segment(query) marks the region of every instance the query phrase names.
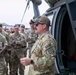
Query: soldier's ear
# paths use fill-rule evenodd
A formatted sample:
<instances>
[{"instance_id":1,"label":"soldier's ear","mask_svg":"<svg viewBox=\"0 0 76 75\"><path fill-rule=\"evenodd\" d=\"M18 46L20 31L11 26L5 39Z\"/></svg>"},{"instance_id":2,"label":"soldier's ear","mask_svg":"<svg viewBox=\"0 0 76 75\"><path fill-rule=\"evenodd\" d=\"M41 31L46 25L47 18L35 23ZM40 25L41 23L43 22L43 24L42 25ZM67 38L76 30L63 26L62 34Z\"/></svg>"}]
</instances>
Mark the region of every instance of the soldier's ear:
<instances>
[{"instance_id":1,"label":"soldier's ear","mask_svg":"<svg viewBox=\"0 0 76 75\"><path fill-rule=\"evenodd\" d=\"M43 28L46 28L46 24L43 24Z\"/></svg>"}]
</instances>

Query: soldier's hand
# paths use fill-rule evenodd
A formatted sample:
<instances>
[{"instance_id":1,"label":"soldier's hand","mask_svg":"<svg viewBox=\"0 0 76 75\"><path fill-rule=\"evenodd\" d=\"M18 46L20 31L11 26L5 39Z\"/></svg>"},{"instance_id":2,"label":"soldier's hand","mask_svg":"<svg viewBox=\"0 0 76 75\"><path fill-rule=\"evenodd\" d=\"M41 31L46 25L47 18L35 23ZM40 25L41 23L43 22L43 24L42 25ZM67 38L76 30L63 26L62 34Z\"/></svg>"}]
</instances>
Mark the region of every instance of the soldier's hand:
<instances>
[{"instance_id":1,"label":"soldier's hand","mask_svg":"<svg viewBox=\"0 0 76 75\"><path fill-rule=\"evenodd\" d=\"M23 57L25 58L21 58L20 61L23 66L27 66L31 64L31 58L29 58Z\"/></svg>"}]
</instances>

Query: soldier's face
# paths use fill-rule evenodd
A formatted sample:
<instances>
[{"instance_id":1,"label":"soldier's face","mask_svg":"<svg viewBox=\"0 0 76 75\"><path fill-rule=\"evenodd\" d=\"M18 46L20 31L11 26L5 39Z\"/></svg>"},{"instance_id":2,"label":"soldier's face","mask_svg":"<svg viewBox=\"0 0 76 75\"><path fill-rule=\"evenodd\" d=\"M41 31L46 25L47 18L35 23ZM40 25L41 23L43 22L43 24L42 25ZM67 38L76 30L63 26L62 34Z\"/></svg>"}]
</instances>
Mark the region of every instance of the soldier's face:
<instances>
[{"instance_id":1,"label":"soldier's face","mask_svg":"<svg viewBox=\"0 0 76 75\"><path fill-rule=\"evenodd\" d=\"M31 29L34 29L34 24L30 24Z\"/></svg>"},{"instance_id":2,"label":"soldier's face","mask_svg":"<svg viewBox=\"0 0 76 75\"><path fill-rule=\"evenodd\" d=\"M44 30L44 25L40 24L36 25L38 26L34 26L36 27L35 32L35 33L42 34Z\"/></svg>"},{"instance_id":3,"label":"soldier's face","mask_svg":"<svg viewBox=\"0 0 76 75\"><path fill-rule=\"evenodd\" d=\"M15 32L18 32L19 31L19 27L17 26L15 27L14 28Z\"/></svg>"},{"instance_id":4,"label":"soldier's face","mask_svg":"<svg viewBox=\"0 0 76 75\"><path fill-rule=\"evenodd\" d=\"M25 28L21 27L20 30L20 31L24 31Z\"/></svg>"},{"instance_id":5,"label":"soldier's face","mask_svg":"<svg viewBox=\"0 0 76 75\"><path fill-rule=\"evenodd\" d=\"M10 30L6 30L7 33L10 34Z\"/></svg>"},{"instance_id":6,"label":"soldier's face","mask_svg":"<svg viewBox=\"0 0 76 75\"><path fill-rule=\"evenodd\" d=\"M14 33L15 29L13 28L15 27L11 28L11 33Z\"/></svg>"}]
</instances>

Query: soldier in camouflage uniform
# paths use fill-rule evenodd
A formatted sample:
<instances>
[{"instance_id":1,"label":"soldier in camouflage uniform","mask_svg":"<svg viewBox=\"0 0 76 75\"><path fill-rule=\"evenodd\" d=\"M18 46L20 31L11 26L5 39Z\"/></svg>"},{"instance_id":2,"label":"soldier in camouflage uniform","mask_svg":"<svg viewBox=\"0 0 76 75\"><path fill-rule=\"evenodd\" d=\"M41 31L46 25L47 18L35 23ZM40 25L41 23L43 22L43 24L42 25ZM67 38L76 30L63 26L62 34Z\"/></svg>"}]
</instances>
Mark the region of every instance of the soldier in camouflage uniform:
<instances>
[{"instance_id":1,"label":"soldier in camouflage uniform","mask_svg":"<svg viewBox=\"0 0 76 75\"><path fill-rule=\"evenodd\" d=\"M39 34L39 36L37 40L33 46L31 52L31 58L28 58L24 57L26 58L21 58L20 60L22 64L26 66L29 65L30 65L30 67L28 75L55 75L56 70L55 69L55 64L54 63L56 51L57 46L56 48L56 42L52 35L49 33L50 20L45 16L42 16L38 18L35 24L37 25L35 25L36 29L35 32Z\"/></svg>"},{"instance_id":2,"label":"soldier in camouflage uniform","mask_svg":"<svg viewBox=\"0 0 76 75\"><path fill-rule=\"evenodd\" d=\"M4 58L4 53L6 49L6 47L8 44L6 39L5 36L3 36L0 32L0 75L6 75L6 71L7 69Z\"/></svg>"},{"instance_id":3,"label":"soldier in camouflage uniform","mask_svg":"<svg viewBox=\"0 0 76 75\"><path fill-rule=\"evenodd\" d=\"M28 35L27 36L27 31L25 29L25 25L21 25L20 29L20 33L21 33L25 35L25 41L27 39Z\"/></svg>"},{"instance_id":4,"label":"soldier in camouflage uniform","mask_svg":"<svg viewBox=\"0 0 76 75\"><path fill-rule=\"evenodd\" d=\"M24 57L24 50L23 50L25 46L26 48L26 43L24 35L21 33L19 33L19 26L17 25L15 25L15 32L14 33L10 35L12 48L11 53L11 62L10 67L11 65L11 69L10 73L11 71L10 75L19 75L17 74L18 72L18 68L22 68L20 70L20 75L24 75L24 69L25 67L20 65L22 65L20 62L20 58Z\"/></svg>"},{"instance_id":5,"label":"soldier in camouflage uniform","mask_svg":"<svg viewBox=\"0 0 76 75\"><path fill-rule=\"evenodd\" d=\"M9 45L9 37L8 33L3 30L3 27L1 23L0 26L0 33L5 36L6 39ZM4 53L4 55L7 67L7 70L6 75L8 75L8 69L9 57L9 52L7 48L5 55Z\"/></svg>"},{"instance_id":6,"label":"soldier in camouflage uniform","mask_svg":"<svg viewBox=\"0 0 76 75\"><path fill-rule=\"evenodd\" d=\"M26 41L28 37L27 31L25 29L25 25L21 25L20 29L20 33L24 34L26 43L28 42ZM27 54L27 48L24 48L25 52L24 53L26 57Z\"/></svg>"},{"instance_id":7,"label":"soldier in camouflage uniform","mask_svg":"<svg viewBox=\"0 0 76 75\"><path fill-rule=\"evenodd\" d=\"M35 20L33 19L32 21L31 19L29 23L31 28L30 29L27 34L28 34L27 40L29 49L29 58L31 55L31 49L36 40L38 36L39 35L35 33L35 29L34 25L35 21L34 23Z\"/></svg>"},{"instance_id":8,"label":"soldier in camouflage uniform","mask_svg":"<svg viewBox=\"0 0 76 75\"><path fill-rule=\"evenodd\" d=\"M27 38L28 37L27 32L25 29L25 25L22 24L20 27L20 33L22 33L25 37L25 42ZM24 47L24 54L26 58L27 53L27 49L29 48ZM19 69L19 72L22 71L21 68L21 66L23 66L22 64ZM27 43L27 42L26 41L26 43Z\"/></svg>"}]
</instances>

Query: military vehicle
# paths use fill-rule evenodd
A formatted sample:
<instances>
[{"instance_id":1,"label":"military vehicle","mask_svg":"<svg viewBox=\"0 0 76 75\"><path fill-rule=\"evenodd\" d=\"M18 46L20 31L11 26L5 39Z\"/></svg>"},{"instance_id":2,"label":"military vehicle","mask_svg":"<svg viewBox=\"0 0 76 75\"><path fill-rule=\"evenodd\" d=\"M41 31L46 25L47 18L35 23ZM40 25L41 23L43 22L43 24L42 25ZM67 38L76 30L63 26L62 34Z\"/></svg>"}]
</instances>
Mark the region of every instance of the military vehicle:
<instances>
[{"instance_id":1,"label":"military vehicle","mask_svg":"<svg viewBox=\"0 0 76 75\"><path fill-rule=\"evenodd\" d=\"M45 15L50 18L51 18L51 15L53 15L51 30L52 35L53 35L57 42L57 46L56 61L56 65L58 73L60 73L62 75L76 75L76 42L75 44L76 38L76 0L47 0L46 2L50 5L50 9L48 9L44 15Z\"/></svg>"},{"instance_id":2,"label":"military vehicle","mask_svg":"<svg viewBox=\"0 0 76 75\"><path fill-rule=\"evenodd\" d=\"M52 17L52 24L50 29L51 31L49 32L53 35L57 42L57 47L56 56L55 56L56 58L55 63L57 71L57 74L60 75L76 75L76 41L75 43L76 39L76 0L45 0L45 1L50 7L50 8L46 10L46 12L42 15L45 15L51 20ZM39 15L39 13L37 5L40 5L42 1L40 0L31 0L32 2L34 6L35 15L34 17L40 16ZM31 1L29 0L27 0L29 1Z\"/></svg>"}]
</instances>

